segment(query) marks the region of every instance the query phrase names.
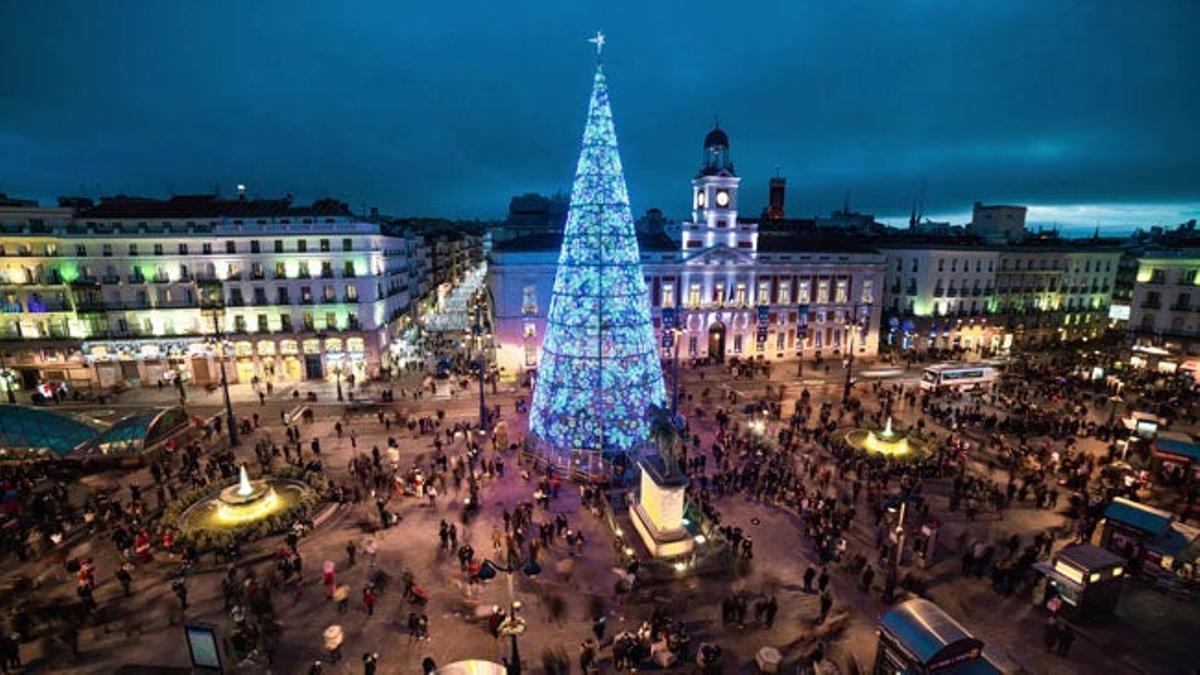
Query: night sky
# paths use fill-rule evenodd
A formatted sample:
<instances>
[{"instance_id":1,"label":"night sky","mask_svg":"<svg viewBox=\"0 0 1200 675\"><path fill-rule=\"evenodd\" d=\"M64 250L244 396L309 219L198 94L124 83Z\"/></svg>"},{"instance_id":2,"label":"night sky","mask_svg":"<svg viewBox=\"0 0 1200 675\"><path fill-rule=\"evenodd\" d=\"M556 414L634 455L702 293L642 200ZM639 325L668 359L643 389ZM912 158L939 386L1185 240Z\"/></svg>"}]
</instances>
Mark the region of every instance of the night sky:
<instances>
[{"instance_id":1,"label":"night sky","mask_svg":"<svg viewBox=\"0 0 1200 675\"><path fill-rule=\"evenodd\" d=\"M50 201L56 194L192 194L246 183L252 196L292 194L303 200L327 195L399 215L499 218L516 192L569 190L589 92L595 51L585 40L599 28L609 36L604 60L635 214L656 205L672 216L685 217L702 139L718 114L743 179L743 213L758 214L777 165L789 181L788 215L809 216L839 207L848 188L853 208L903 220L924 185L926 213L960 222L974 200L1032 204L1031 221L1087 228L1176 223L1200 215L1200 59L1196 44L1200 2L798 2L619 2L592 0L526 2L100 2L41 0L0 3L0 192Z\"/></svg>"}]
</instances>

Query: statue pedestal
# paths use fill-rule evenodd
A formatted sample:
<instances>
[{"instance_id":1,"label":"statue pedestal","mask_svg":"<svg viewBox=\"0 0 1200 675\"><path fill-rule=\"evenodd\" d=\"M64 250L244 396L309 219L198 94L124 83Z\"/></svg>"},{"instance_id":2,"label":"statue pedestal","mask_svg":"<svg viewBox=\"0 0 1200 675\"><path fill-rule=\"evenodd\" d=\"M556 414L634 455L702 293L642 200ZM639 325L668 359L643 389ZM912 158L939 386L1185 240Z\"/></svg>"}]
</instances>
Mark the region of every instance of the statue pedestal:
<instances>
[{"instance_id":1,"label":"statue pedestal","mask_svg":"<svg viewBox=\"0 0 1200 675\"><path fill-rule=\"evenodd\" d=\"M639 497L630 514L634 526L647 548L654 557L673 557L688 554L694 549L695 541L683 525L684 503L684 494L688 481L684 476L667 476L661 457L651 457L640 460L641 473Z\"/></svg>"}]
</instances>

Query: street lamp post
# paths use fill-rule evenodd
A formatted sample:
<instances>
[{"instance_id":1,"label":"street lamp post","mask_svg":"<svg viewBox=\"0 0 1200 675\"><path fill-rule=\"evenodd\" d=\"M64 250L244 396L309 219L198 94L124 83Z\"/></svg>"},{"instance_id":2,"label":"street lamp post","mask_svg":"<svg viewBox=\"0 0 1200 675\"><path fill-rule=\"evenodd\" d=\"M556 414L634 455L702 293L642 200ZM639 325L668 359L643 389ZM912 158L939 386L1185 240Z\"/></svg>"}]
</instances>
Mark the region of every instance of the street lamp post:
<instances>
[{"instance_id":1,"label":"street lamp post","mask_svg":"<svg viewBox=\"0 0 1200 675\"><path fill-rule=\"evenodd\" d=\"M479 341L478 348L479 396L480 430L487 431L489 426L487 409L485 397L485 351L483 343L482 310L482 299L477 299L475 306L475 318L474 327L475 339Z\"/></svg>"},{"instance_id":2,"label":"street lamp post","mask_svg":"<svg viewBox=\"0 0 1200 675\"><path fill-rule=\"evenodd\" d=\"M512 597L513 593L513 578L518 569L528 577L533 578L540 574L541 568L535 560L531 559L524 565L520 567L516 565L504 566L499 565L489 559L485 559L482 564L479 576L482 580L487 581L495 577L496 573L500 571L507 573L510 598L510 611L508 617L500 624L499 629L500 634L509 636L511 640L511 655L508 667L508 673L515 675L520 675L522 668L518 646L517 637L525 632L526 628L525 620L518 615L522 607L521 602Z\"/></svg>"},{"instance_id":3,"label":"street lamp post","mask_svg":"<svg viewBox=\"0 0 1200 675\"><path fill-rule=\"evenodd\" d=\"M673 421L678 413L679 402L680 398L680 376L679 367L680 341L682 333L681 329L677 327L672 329L674 340L673 386L671 414Z\"/></svg>"},{"instance_id":4,"label":"street lamp post","mask_svg":"<svg viewBox=\"0 0 1200 675\"><path fill-rule=\"evenodd\" d=\"M225 340L220 328L218 311L213 311L213 318L215 346L219 349L221 384L222 385L230 446L239 446L239 441L236 422L232 406L226 370L226 362Z\"/></svg>"},{"instance_id":5,"label":"street lamp post","mask_svg":"<svg viewBox=\"0 0 1200 675\"><path fill-rule=\"evenodd\" d=\"M859 308L862 306L868 307L868 322L870 315L870 303L866 303L862 305L856 303L853 307L852 323L850 325L850 333L847 343L847 357L845 361L845 376L843 396L843 403L847 402L850 397L852 385L852 372L854 359L855 341L854 339L856 334L860 334L860 330Z\"/></svg>"},{"instance_id":6,"label":"street lamp post","mask_svg":"<svg viewBox=\"0 0 1200 675\"><path fill-rule=\"evenodd\" d=\"M904 521L906 513L906 502L901 501L897 524L895 529L896 539L896 548L892 564L893 579L899 579L899 568L903 549L905 532L904 527Z\"/></svg>"},{"instance_id":7,"label":"street lamp post","mask_svg":"<svg viewBox=\"0 0 1200 675\"><path fill-rule=\"evenodd\" d=\"M503 624L501 630L509 635L511 642L511 654L509 666L509 672L513 675L521 675L522 667L517 638L525 631L525 621L516 615L522 608L521 601L513 600L510 605L510 614Z\"/></svg>"}]
</instances>

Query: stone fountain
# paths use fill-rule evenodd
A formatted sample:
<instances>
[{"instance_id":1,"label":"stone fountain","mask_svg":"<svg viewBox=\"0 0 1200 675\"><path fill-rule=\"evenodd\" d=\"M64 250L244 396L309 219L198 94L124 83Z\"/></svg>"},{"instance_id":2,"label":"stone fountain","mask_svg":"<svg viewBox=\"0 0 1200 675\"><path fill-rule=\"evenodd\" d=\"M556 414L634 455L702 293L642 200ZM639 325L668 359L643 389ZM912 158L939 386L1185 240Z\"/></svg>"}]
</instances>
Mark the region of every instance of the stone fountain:
<instances>
[{"instance_id":1,"label":"stone fountain","mask_svg":"<svg viewBox=\"0 0 1200 675\"><path fill-rule=\"evenodd\" d=\"M312 489L302 482L280 478L250 479L244 465L239 468L238 482L195 504L184 513L181 519L184 529L217 531L234 529L264 519L288 509L306 494L311 493Z\"/></svg>"},{"instance_id":2,"label":"stone fountain","mask_svg":"<svg viewBox=\"0 0 1200 675\"><path fill-rule=\"evenodd\" d=\"M893 429L892 417L888 417L883 430L857 428L846 431L843 437L846 443L857 449L873 454L894 458L905 458L924 455L923 443L914 438L910 438L907 434Z\"/></svg>"},{"instance_id":3,"label":"stone fountain","mask_svg":"<svg viewBox=\"0 0 1200 675\"><path fill-rule=\"evenodd\" d=\"M219 504L214 515L217 520L230 524L235 524L256 520L275 511L278 504L278 496L269 482L262 480L250 481L245 466L239 468L239 483L224 489L218 495Z\"/></svg>"},{"instance_id":4,"label":"stone fountain","mask_svg":"<svg viewBox=\"0 0 1200 675\"><path fill-rule=\"evenodd\" d=\"M900 455L907 454L909 450L909 444L907 436L895 432L892 427L892 419L889 415L886 421L885 428L878 432L870 429L864 442L864 448L871 452L889 455Z\"/></svg>"}]
</instances>

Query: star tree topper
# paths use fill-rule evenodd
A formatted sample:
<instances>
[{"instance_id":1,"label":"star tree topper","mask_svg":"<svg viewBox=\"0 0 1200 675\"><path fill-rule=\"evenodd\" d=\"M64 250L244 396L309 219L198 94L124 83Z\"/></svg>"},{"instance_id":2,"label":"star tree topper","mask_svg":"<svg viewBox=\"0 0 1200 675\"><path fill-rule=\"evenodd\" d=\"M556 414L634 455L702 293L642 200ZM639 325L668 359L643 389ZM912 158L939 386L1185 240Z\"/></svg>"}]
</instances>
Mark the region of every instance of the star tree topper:
<instances>
[{"instance_id":1,"label":"star tree topper","mask_svg":"<svg viewBox=\"0 0 1200 675\"><path fill-rule=\"evenodd\" d=\"M587 41L595 45L597 54L598 57L602 55L602 50L605 44L605 35L598 30L595 37L587 39Z\"/></svg>"}]
</instances>

